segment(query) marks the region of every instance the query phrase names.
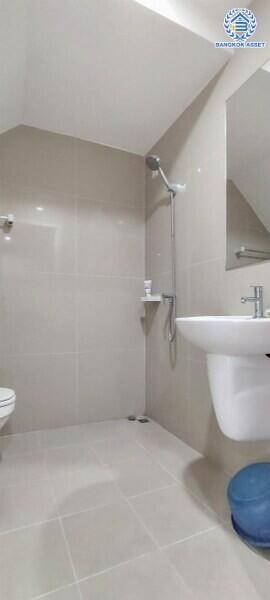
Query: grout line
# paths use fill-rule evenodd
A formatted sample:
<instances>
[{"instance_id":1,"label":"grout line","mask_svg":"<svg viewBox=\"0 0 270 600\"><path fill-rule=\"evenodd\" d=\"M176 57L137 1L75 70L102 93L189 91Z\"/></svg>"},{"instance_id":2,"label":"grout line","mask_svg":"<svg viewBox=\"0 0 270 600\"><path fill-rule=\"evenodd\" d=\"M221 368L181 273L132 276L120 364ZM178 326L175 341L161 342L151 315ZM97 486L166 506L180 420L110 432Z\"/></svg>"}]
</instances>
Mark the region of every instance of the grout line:
<instances>
[{"instance_id":1,"label":"grout line","mask_svg":"<svg viewBox=\"0 0 270 600\"><path fill-rule=\"evenodd\" d=\"M161 550L164 551L178 545L186 542L193 539L204 535L209 533L213 531L219 527L218 523L217 525L211 527L193 534L182 539L180 539L175 542L170 543L160 547Z\"/></svg>"},{"instance_id":2,"label":"grout line","mask_svg":"<svg viewBox=\"0 0 270 600\"><path fill-rule=\"evenodd\" d=\"M25 530L30 528L35 527L49 523L58 521L59 517L58 516L45 520L40 521L25 525L19 527L6 530L2 532L0 532L0 537L6 535L4 534L14 533Z\"/></svg>"},{"instance_id":3,"label":"grout line","mask_svg":"<svg viewBox=\"0 0 270 600\"><path fill-rule=\"evenodd\" d=\"M104 273L92 273L80 271L69 271L65 272L59 271L54 271L29 269L25 269L22 274L27 275L33 274L31 275L58 276L63 276L71 278L72 277L83 277L89 279L105 279L112 280L119 279L124 281L129 280L141 282L143 281L144 274L140 275L121 275L119 274L111 275Z\"/></svg>"},{"instance_id":4,"label":"grout line","mask_svg":"<svg viewBox=\"0 0 270 600\"><path fill-rule=\"evenodd\" d=\"M74 583L69 584L56 588L38 596L35 596L30 599L31 600L42 600L48 598L51 594L67 590L68 589L73 587L77 587L78 589L78 585L77 582L72 582Z\"/></svg>"},{"instance_id":5,"label":"grout line","mask_svg":"<svg viewBox=\"0 0 270 600\"><path fill-rule=\"evenodd\" d=\"M72 570L74 581L76 584L78 583L77 576L74 563L73 561L71 552L69 544L66 535L63 523L61 517L59 517L59 521L64 541ZM77 586L80 600L83 600L81 592L79 586Z\"/></svg>"},{"instance_id":6,"label":"grout line","mask_svg":"<svg viewBox=\"0 0 270 600\"><path fill-rule=\"evenodd\" d=\"M182 481L172 472L167 469L160 461L156 461L159 466L168 474L170 475L178 486L185 488L198 503L198 504L206 509L210 513L216 516L218 520L222 523L226 523L226 519L213 508L208 504L190 487L183 481ZM154 460L153 456L142 444L141 446L152 458ZM226 473L221 469L219 470L226 475ZM205 458L202 454L200 458ZM140 445L138 441L138 445ZM172 486L167 486L170 487Z\"/></svg>"},{"instance_id":7,"label":"grout line","mask_svg":"<svg viewBox=\"0 0 270 600\"><path fill-rule=\"evenodd\" d=\"M141 346L111 346L107 347L95 345L89 349L82 350L76 351L77 350L56 352L55 351L49 352L36 352L28 353L26 352L14 354L0 354L1 358L9 359L14 358L37 357L69 356L97 354L99 352L124 352L141 351ZM30 433L34 431L44 431L42 430L33 430L29 432L27 431L17 432L13 434L6 434L5 438L8 435L22 435L26 433ZM58 427L58 429L76 426L76 422L75 424L65 425ZM105 420L99 422L107 422ZM92 423L98 423L97 421Z\"/></svg>"},{"instance_id":8,"label":"grout line","mask_svg":"<svg viewBox=\"0 0 270 600\"><path fill-rule=\"evenodd\" d=\"M143 520L139 515L131 503L128 498L125 498L126 502L136 518L138 522L139 522L154 544L156 549L160 549L159 543L158 542L150 531L145 524Z\"/></svg>"},{"instance_id":9,"label":"grout line","mask_svg":"<svg viewBox=\"0 0 270 600\"><path fill-rule=\"evenodd\" d=\"M145 553L118 563L100 571L95 572L87 576L77 580L79 584L90 579L94 578L112 571L116 569L125 565L127 565L143 558L145 558L154 554L161 551L158 549L154 549L154 550L147 553Z\"/></svg>"},{"instance_id":10,"label":"grout line","mask_svg":"<svg viewBox=\"0 0 270 600\"><path fill-rule=\"evenodd\" d=\"M172 482L172 483L145 491L146 492L140 492L140 493L129 496L125 496L126 499L131 500L152 494L153 493L161 491L166 490L172 487L177 487L175 482Z\"/></svg>"}]
</instances>

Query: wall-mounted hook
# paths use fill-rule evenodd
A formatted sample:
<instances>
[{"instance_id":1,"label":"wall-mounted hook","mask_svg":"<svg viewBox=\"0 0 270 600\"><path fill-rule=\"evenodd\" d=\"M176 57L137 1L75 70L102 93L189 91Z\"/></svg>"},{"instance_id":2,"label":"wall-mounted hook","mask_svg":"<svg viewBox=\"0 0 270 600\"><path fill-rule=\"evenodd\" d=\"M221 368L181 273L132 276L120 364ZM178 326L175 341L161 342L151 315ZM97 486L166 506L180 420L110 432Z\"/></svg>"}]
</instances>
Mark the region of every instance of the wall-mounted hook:
<instances>
[{"instance_id":1,"label":"wall-mounted hook","mask_svg":"<svg viewBox=\"0 0 270 600\"><path fill-rule=\"evenodd\" d=\"M12 214L8 214L6 215L0 215L0 219L1 227L4 228L8 227L9 228L13 226L14 222L14 215Z\"/></svg>"}]
</instances>

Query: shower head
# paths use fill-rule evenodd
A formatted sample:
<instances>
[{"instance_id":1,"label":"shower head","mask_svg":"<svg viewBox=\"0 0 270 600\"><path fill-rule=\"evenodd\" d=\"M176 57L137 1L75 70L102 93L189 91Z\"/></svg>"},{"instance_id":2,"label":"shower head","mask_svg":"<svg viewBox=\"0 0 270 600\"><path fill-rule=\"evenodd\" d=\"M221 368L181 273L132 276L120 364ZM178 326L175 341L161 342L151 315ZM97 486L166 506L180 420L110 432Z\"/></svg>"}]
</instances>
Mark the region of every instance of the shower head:
<instances>
[{"instance_id":1,"label":"shower head","mask_svg":"<svg viewBox=\"0 0 270 600\"><path fill-rule=\"evenodd\" d=\"M160 158L156 155L150 155L146 157L146 164L149 169L153 171L158 171L160 167Z\"/></svg>"},{"instance_id":2,"label":"shower head","mask_svg":"<svg viewBox=\"0 0 270 600\"><path fill-rule=\"evenodd\" d=\"M165 174L160 165L160 160L159 156L155 155L148 155L145 160L147 167L152 171L158 171L165 184L167 191L175 196L179 191L184 191L185 189L185 185L179 184L170 184Z\"/></svg>"}]
</instances>

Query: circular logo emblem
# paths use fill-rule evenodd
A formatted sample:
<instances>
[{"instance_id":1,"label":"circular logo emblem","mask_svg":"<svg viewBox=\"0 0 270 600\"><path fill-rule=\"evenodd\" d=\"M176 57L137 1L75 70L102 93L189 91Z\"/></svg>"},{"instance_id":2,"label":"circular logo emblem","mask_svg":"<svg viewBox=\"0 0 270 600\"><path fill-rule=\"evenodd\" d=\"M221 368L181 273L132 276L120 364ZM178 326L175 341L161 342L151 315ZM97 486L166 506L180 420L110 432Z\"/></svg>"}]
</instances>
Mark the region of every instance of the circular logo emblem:
<instances>
[{"instance_id":1,"label":"circular logo emblem","mask_svg":"<svg viewBox=\"0 0 270 600\"><path fill-rule=\"evenodd\" d=\"M235 40L242 41L246 40L254 34L257 27L257 21L255 16L251 10L244 8L240 9L236 8L229 11L226 15L224 21L224 27L225 31L230 38Z\"/></svg>"}]
</instances>

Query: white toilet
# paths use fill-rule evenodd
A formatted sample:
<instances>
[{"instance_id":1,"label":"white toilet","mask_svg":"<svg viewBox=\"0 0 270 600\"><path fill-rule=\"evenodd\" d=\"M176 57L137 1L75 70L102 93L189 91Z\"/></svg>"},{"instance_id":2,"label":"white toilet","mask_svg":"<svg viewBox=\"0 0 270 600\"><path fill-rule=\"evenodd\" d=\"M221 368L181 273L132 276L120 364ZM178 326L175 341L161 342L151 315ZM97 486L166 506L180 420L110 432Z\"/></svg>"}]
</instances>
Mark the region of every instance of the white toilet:
<instances>
[{"instance_id":1,"label":"white toilet","mask_svg":"<svg viewBox=\"0 0 270 600\"><path fill-rule=\"evenodd\" d=\"M11 389L5 388L0 388L0 430L3 427L10 417L10 416L14 410L16 401L16 396L15 392Z\"/></svg>"}]
</instances>

